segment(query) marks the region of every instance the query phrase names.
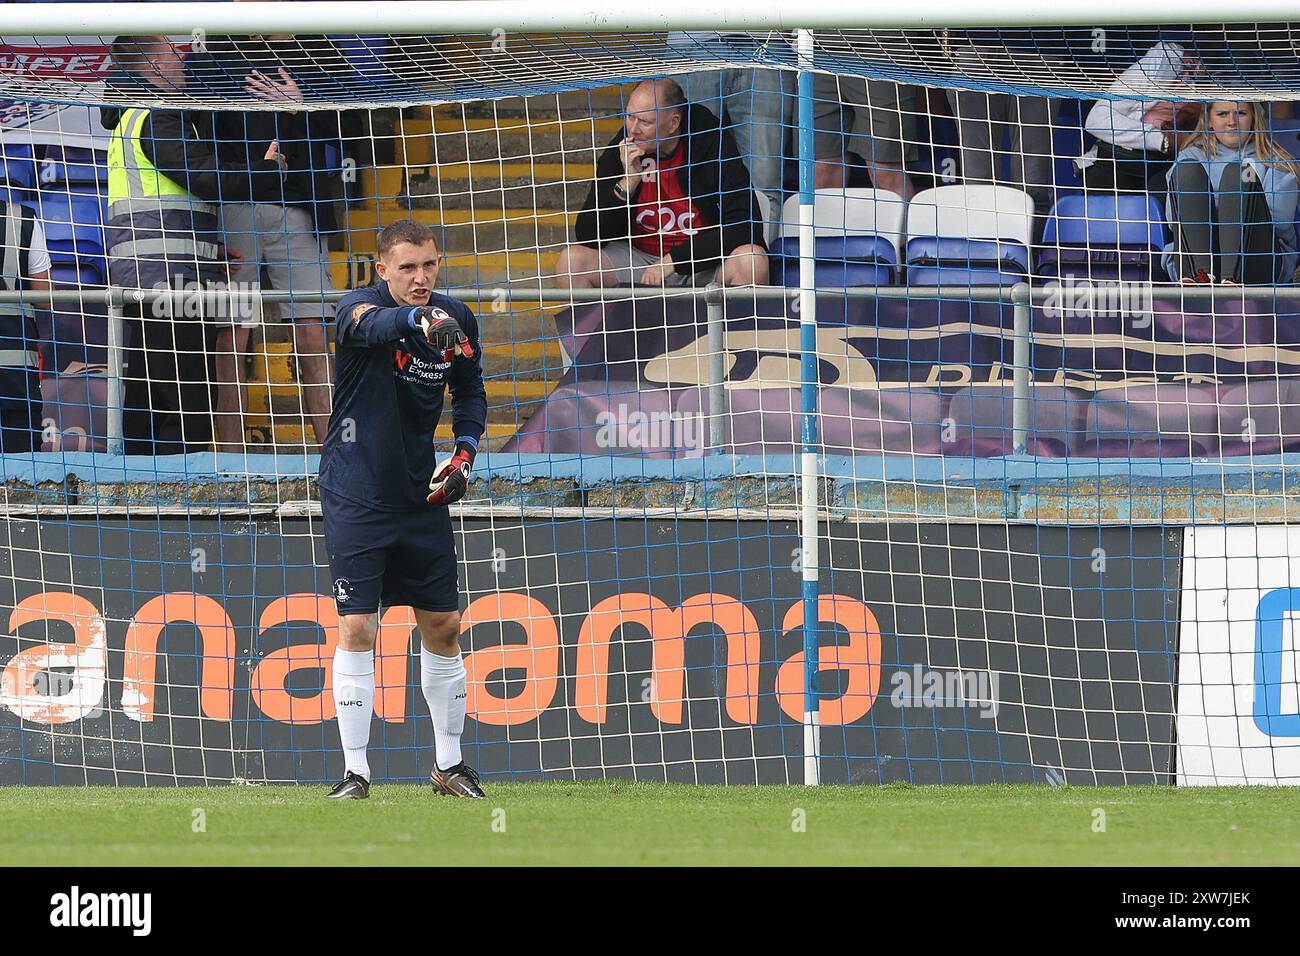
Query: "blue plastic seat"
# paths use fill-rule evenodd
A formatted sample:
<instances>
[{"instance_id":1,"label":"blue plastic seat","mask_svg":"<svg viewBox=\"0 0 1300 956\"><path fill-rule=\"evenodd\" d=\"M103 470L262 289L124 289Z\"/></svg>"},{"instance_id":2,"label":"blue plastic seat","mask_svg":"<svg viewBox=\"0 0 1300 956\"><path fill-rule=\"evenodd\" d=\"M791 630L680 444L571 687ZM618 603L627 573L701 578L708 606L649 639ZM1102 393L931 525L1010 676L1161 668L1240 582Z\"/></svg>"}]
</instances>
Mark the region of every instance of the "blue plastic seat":
<instances>
[{"instance_id":1,"label":"blue plastic seat","mask_svg":"<svg viewBox=\"0 0 1300 956\"><path fill-rule=\"evenodd\" d=\"M98 258L83 258L75 262L56 261L52 259L50 273L51 281L56 285L76 287L86 285L106 285L107 265L106 260Z\"/></svg>"},{"instance_id":2,"label":"blue plastic seat","mask_svg":"<svg viewBox=\"0 0 1300 956\"><path fill-rule=\"evenodd\" d=\"M901 197L889 191L861 188L816 190L813 198L814 282L820 288L836 288L898 285L900 275L899 258L905 204ZM774 281L791 288L798 288L800 280L799 249L802 215L799 196L790 196L785 203L781 214L780 236L769 244Z\"/></svg>"},{"instance_id":3,"label":"blue plastic seat","mask_svg":"<svg viewBox=\"0 0 1300 956\"><path fill-rule=\"evenodd\" d=\"M897 257L893 243L883 237L871 235L851 235L847 236L820 236L815 239L815 285L820 288L841 288L865 286L891 286L897 284L898 272ZM788 236L773 241L770 254L776 273L775 282L796 289L800 282L799 259L799 242L798 237Z\"/></svg>"},{"instance_id":4,"label":"blue plastic seat","mask_svg":"<svg viewBox=\"0 0 1300 956\"><path fill-rule=\"evenodd\" d=\"M86 148L54 146L47 148L45 157L38 162L38 178L42 187L57 184L96 184L107 184L108 176L107 153Z\"/></svg>"},{"instance_id":5,"label":"blue plastic seat","mask_svg":"<svg viewBox=\"0 0 1300 956\"><path fill-rule=\"evenodd\" d=\"M0 144L0 179L12 186L28 190L36 189L38 178L33 147L29 144Z\"/></svg>"},{"instance_id":6,"label":"blue plastic seat","mask_svg":"<svg viewBox=\"0 0 1300 956\"><path fill-rule=\"evenodd\" d=\"M1051 277L1149 280L1166 239L1163 215L1154 199L1144 193L1120 194L1089 193L1062 197L1056 204L1045 225L1038 273Z\"/></svg>"},{"instance_id":7,"label":"blue plastic seat","mask_svg":"<svg viewBox=\"0 0 1300 956\"><path fill-rule=\"evenodd\" d=\"M106 250L106 237L104 227L106 212L103 200L97 195L42 192L39 196L38 214L44 228L47 246L52 262L68 262L77 264L86 259L103 260Z\"/></svg>"},{"instance_id":8,"label":"blue plastic seat","mask_svg":"<svg viewBox=\"0 0 1300 956\"><path fill-rule=\"evenodd\" d=\"M13 185L0 180L0 202L4 202L29 206L34 208L37 204L35 195L28 190Z\"/></svg>"},{"instance_id":9,"label":"blue plastic seat","mask_svg":"<svg viewBox=\"0 0 1300 956\"><path fill-rule=\"evenodd\" d=\"M1028 275L1030 255L1028 247L1022 243L1004 240L987 240L929 236L910 238L906 244L907 284L913 286L969 285L978 286L1005 286L1024 281Z\"/></svg>"},{"instance_id":10,"label":"blue plastic seat","mask_svg":"<svg viewBox=\"0 0 1300 956\"><path fill-rule=\"evenodd\" d=\"M1033 200L1024 190L984 183L937 187L917 193L907 207L906 231L908 238L903 253L909 286L1004 286L1023 281L1029 276L1030 246L1033 230Z\"/></svg>"}]
</instances>

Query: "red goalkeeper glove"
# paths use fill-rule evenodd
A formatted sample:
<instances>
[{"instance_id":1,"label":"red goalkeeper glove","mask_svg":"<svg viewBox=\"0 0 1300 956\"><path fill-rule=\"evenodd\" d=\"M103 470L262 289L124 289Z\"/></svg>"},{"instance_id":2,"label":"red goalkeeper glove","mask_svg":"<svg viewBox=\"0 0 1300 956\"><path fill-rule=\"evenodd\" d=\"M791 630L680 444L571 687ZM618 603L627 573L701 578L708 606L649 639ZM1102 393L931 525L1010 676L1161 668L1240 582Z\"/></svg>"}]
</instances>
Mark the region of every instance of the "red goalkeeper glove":
<instances>
[{"instance_id":1,"label":"red goalkeeper glove","mask_svg":"<svg viewBox=\"0 0 1300 956\"><path fill-rule=\"evenodd\" d=\"M467 335L457 320L443 309L430 306L424 306L411 309L410 323L413 329L419 329L431 345L443 352L444 360L450 362L458 353L469 359L475 352Z\"/></svg>"},{"instance_id":2,"label":"red goalkeeper glove","mask_svg":"<svg viewBox=\"0 0 1300 956\"><path fill-rule=\"evenodd\" d=\"M455 452L451 458L442 462L436 467L429 484L430 493L427 498L428 504L446 506L462 499L467 492L470 472L475 455L475 449L467 443L458 441Z\"/></svg>"}]
</instances>

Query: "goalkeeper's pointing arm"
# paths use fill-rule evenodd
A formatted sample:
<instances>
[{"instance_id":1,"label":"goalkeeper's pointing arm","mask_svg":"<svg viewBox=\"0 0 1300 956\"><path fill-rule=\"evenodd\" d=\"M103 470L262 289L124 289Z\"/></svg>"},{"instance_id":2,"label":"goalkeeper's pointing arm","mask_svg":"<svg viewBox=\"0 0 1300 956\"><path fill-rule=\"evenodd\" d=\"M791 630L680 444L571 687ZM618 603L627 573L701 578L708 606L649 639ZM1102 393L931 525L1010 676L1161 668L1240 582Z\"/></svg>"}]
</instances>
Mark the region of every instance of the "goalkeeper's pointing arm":
<instances>
[{"instance_id":1,"label":"goalkeeper's pointing arm","mask_svg":"<svg viewBox=\"0 0 1300 956\"><path fill-rule=\"evenodd\" d=\"M469 310L465 308L465 316L458 321L441 308L430 306L406 307L381 307L369 302L338 309L336 341L338 345L367 348L388 345L404 338L412 332L419 332L450 361L459 356L474 357L477 350L477 324ZM473 328L473 340L465 327L467 323Z\"/></svg>"}]
</instances>

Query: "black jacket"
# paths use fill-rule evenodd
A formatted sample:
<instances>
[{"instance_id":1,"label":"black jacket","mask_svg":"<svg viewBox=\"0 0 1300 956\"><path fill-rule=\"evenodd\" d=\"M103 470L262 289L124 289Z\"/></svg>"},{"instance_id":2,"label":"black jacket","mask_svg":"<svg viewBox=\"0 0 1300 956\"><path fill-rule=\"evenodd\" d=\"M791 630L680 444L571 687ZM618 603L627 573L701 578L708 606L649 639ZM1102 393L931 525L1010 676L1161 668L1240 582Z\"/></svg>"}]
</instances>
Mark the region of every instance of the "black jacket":
<instances>
[{"instance_id":1,"label":"black jacket","mask_svg":"<svg viewBox=\"0 0 1300 956\"><path fill-rule=\"evenodd\" d=\"M215 138L214 115L211 111L151 108L141 130L141 147L147 158L160 172L187 189L193 196L206 202L219 202L229 193L240 189L248 177L247 170L227 170L219 167ZM110 71L107 82L112 93L127 94L140 88L140 80L119 71ZM102 106L101 125L108 130L115 130L125 109L118 106ZM279 173L276 162L263 160L265 148L257 161L257 169Z\"/></svg>"},{"instance_id":2,"label":"black jacket","mask_svg":"<svg viewBox=\"0 0 1300 956\"><path fill-rule=\"evenodd\" d=\"M327 156L328 145L341 151L341 135L356 122L353 115L330 110L276 110L258 108L245 110L222 110L213 112L218 158L223 171L245 171L242 180L223 180L223 201L309 206L319 232L330 232L339 228L334 207L339 192L333 176L341 155ZM296 37L287 41L244 36L209 37L204 50L193 53L186 61L187 92L228 102L264 105L245 90L245 79L255 70L280 83L278 69L283 66L294 78L309 103L333 92L332 74L350 69L336 45L326 37ZM270 141L277 140L289 166L284 176L262 160Z\"/></svg>"},{"instance_id":3,"label":"black jacket","mask_svg":"<svg viewBox=\"0 0 1300 956\"><path fill-rule=\"evenodd\" d=\"M766 249L762 219L749 175L730 131L720 130L717 118L705 108L694 104L688 108L686 133L679 147L686 150L683 166L686 174L685 187L690 198L711 225L670 250L676 272L686 275L718 267L723 257L741 245L754 244ZM596 167L596 179L575 224L575 238L578 243L597 247L607 242L629 239L632 233L635 192L629 200L620 199L613 189L624 174L619 145L625 136L621 130L599 156Z\"/></svg>"}]
</instances>

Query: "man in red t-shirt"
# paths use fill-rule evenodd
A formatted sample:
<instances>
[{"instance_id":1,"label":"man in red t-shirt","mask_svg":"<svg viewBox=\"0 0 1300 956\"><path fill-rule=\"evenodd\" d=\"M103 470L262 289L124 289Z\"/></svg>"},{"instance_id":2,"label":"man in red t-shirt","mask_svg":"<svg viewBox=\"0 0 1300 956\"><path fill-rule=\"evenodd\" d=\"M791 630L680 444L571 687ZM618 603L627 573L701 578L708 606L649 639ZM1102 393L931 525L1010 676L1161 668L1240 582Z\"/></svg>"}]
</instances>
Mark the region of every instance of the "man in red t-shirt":
<instances>
[{"instance_id":1,"label":"man in red t-shirt","mask_svg":"<svg viewBox=\"0 0 1300 956\"><path fill-rule=\"evenodd\" d=\"M717 118L700 106L688 107L681 89L671 78L640 83L629 96L624 131L609 144L598 159L596 180L575 225L576 242L562 251L556 269L558 283L576 288L635 284L653 286L703 285L716 279L730 285L767 284L769 274L761 213L747 171L729 131L720 130Z\"/></svg>"}]
</instances>

